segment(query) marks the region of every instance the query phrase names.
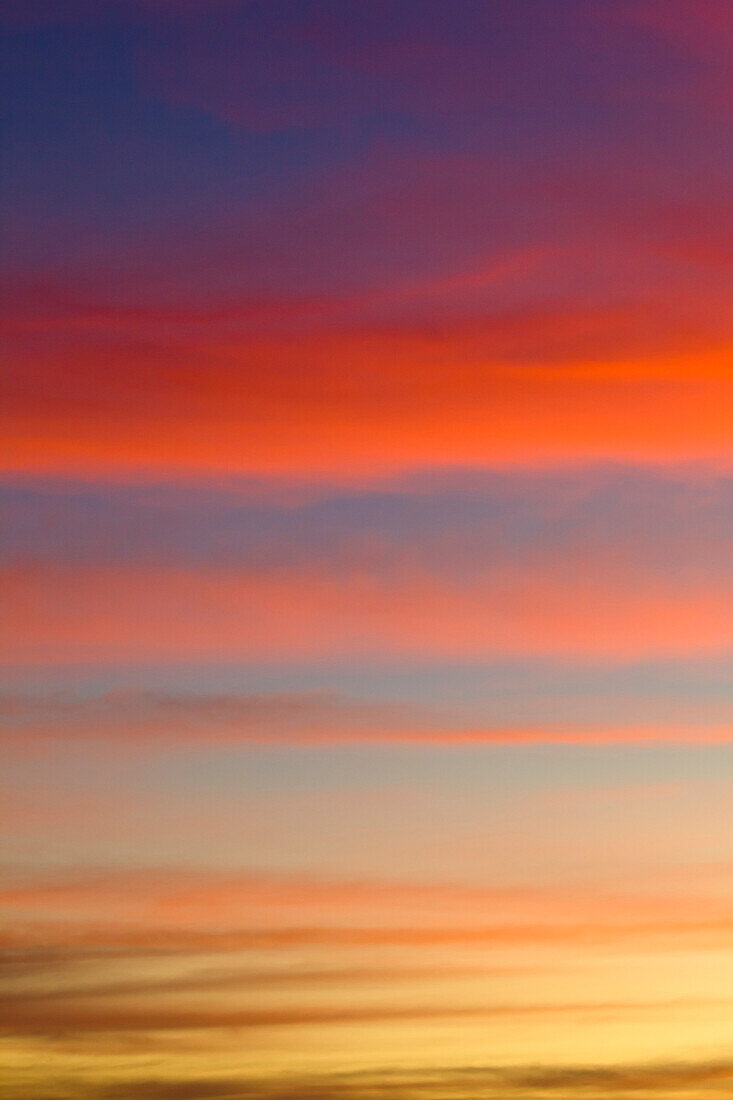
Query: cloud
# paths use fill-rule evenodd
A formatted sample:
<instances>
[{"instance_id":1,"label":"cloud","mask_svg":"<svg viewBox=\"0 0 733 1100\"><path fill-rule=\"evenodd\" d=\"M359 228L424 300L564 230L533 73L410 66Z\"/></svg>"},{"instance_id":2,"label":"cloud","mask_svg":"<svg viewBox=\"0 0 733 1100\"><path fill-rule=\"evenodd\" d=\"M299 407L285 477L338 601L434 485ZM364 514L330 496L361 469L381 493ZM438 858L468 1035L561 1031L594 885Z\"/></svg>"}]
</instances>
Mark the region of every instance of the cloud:
<instances>
[{"instance_id":1,"label":"cloud","mask_svg":"<svg viewBox=\"0 0 733 1100\"><path fill-rule=\"evenodd\" d=\"M9 874L0 895L0 904L11 911L65 914L71 912L108 917L114 914L145 923L155 920L163 927L194 927L199 920L206 926L261 909L281 910L289 917L302 911L386 909L395 917L401 908L411 912L481 914L515 911L570 916L611 912L667 916L671 902L663 898L616 898L573 890L490 887L470 884L358 879L332 879L311 875L282 876L259 873L216 872L199 869L153 868L62 873L45 878L37 872ZM671 906L678 912L686 906L678 898ZM693 915L697 915L697 902L693 902Z\"/></svg>"},{"instance_id":2,"label":"cloud","mask_svg":"<svg viewBox=\"0 0 733 1100\"><path fill-rule=\"evenodd\" d=\"M0 1027L6 1035L53 1034L60 1031L93 1032L142 1031L146 1032L203 1030L224 1028L251 1029L322 1025L475 1018L480 1019L568 1015L581 1017L639 1015L684 1009L720 1006L721 1002L679 999L670 1001L588 1003L504 1004L475 1007L437 1005L398 1007L393 1006L284 1008L267 1010L249 1009L164 1009L147 1006L140 1008L118 1006L102 1008L99 1004L67 1001L50 1001L30 995L14 997L4 1005L11 1011Z\"/></svg>"},{"instance_id":3,"label":"cloud","mask_svg":"<svg viewBox=\"0 0 733 1100\"><path fill-rule=\"evenodd\" d=\"M656 1062L608 1065L571 1065L547 1067L496 1066L461 1068L449 1067L424 1070L378 1071L325 1076L291 1076L283 1080L240 1078L137 1082L124 1086L103 1086L97 1095L103 1100L137 1099L186 1100L221 1097L225 1100L299 1100L371 1100L376 1090L397 1100L469 1100L479 1094L489 1100L508 1100L515 1096L524 1100L551 1096L588 1095L588 1089L597 1090L594 1095L629 1097L643 1095L668 1097L671 1090L710 1086L713 1090L710 1095L723 1095L733 1077L733 1062L722 1059L696 1062Z\"/></svg>"},{"instance_id":4,"label":"cloud","mask_svg":"<svg viewBox=\"0 0 733 1100\"><path fill-rule=\"evenodd\" d=\"M643 129L644 118L631 115L627 99L644 105L644 95L667 103L678 79L691 106L723 109L718 81L701 79L692 61L700 58L717 72L724 56L715 34L726 39L731 21L724 5L712 4L701 13L684 0L666 7L661 3L613 4L612 13L570 0L561 7L537 5L530 20L512 4L466 5L447 13L439 3L371 4L367 9L321 4L311 10L270 5L237 5L231 18L200 18L161 49L156 44L139 52L139 76L145 91L177 106L203 112L231 126L257 133L324 130L346 136L359 127L390 133L384 118L421 125L432 137L451 122L462 132L472 132L489 114L522 113L532 108L539 113L549 104L562 108L565 125L581 133L585 116L574 101L582 90L585 110L597 115L609 103L633 133ZM668 55L670 41L679 47L672 64ZM545 129L554 130L552 118L543 120Z\"/></svg>"},{"instance_id":5,"label":"cloud","mask_svg":"<svg viewBox=\"0 0 733 1100\"><path fill-rule=\"evenodd\" d=\"M350 331L239 337L213 344L181 333L166 341L129 338L63 341L49 332L46 349L33 341L11 353L5 375L3 462L8 469L95 473L121 471L224 471L231 473L369 474L422 466L555 463L615 459L633 461L723 460L727 453L729 412L733 398L724 338L702 342L684 322L661 322L666 358L643 335L641 351L628 344L631 333L648 325L649 314L636 309L572 313L524 311L489 320L472 318ZM109 370L97 370L103 354Z\"/></svg>"},{"instance_id":6,"label":"cloud","mask_svg":"<svg viewBox=\"0 0 733 1100\"><path fill-rule=\"evenodd\" d=\"M182 695L113 691L100 696L85 698L58 696L43 699L16 696L0 701L10 740L34 734L65 738L123 739L141 744L196 741L230 743L337 741L390 737L390 731L405 725L405 737L418 736L411 728L409 707L349 699L334 693L316 692L234 695Z\"/></svg>"},{"instance_id":7,"label":"cloud","mask_svg":"<svg viewBox=\"0 0 733 1100\"><path fill-rule=\"evenodd\" d=\"M0 573L6 606L2 640L7 659L14 663L37 662L65 663L189 659L265 660L291 658L410 656L414 658L553 655L622 657L725 653L732 641L728 586L715 579L684 588L665 578L632 585L629 577L607 578L573 561L548 570L489 569L485 575L459 580L438 578L419 568L384 578L359 571L343 577L322 569L292 570L81 568L21 564Z\"/></svg>"},{"instance_id":8,"label":"cloud","mask_svg":"<svg viewBox=\"0 0 733 1100\"><path fill-rule=\"evenodd\" d=\"M291 951L303 948L401 948L470 947L495 948L544 945L651 948L654 952L678 949L680 944L699 950L726 950L733 942L733 919L648 920L639 922L570 924L551 923L535 924L524 923L449 927L356 927L310 926L262 929L234 928L219 932L180 929L158 925L146 928L88 922L28 920L12 922L2 934L0 944L4 950L26 950L31 946L88 951L124 950L150 954L177 954L228 953L244 951Z\"/></svg>"},{"instance_id":9,"label":"cloud","mask_svg":"<svg viewBox=\"0 0 733 1100\"><path fill-rule=\"evenodd\" d=\"M195 953L298 949L304 947L369 947L504 946L538 944L583 945L655 943L657 950L666 943L727 944L733 932L733 919L728 902L706 899L704 919L697 896L627 895L578 889L538 889L421 882L328 879L315 877L157 869L68 874L50 878L21 876L0 892L0 903L8 916L4 941L7 951L17 950L32 960L38 949L48 953L51 973L57 966L57 949L65 948L73 960L79 951L103 962L107 951Z\"/></svg>"},{"instance_id":10,"label":"cloud","mask_svg":"<svg viewBox=\"0 0 733 1100\"><path fill-rule=\"evenodd\" d=\"M571 1095L617 1096L620 1100L635 1100L640 1095L667 1097L681 1089L690 1097L688 1090L704 1089L704 1096L724 1096L733 1076L733 1062L724 1060L573 1065L531 1068L515 1066L434 1067L429 1069L373 1070L351 1073L281 1075L276 1079L251 1074L235 1076L134 1078L119 1083L87 1084L76 1080L73 1095L60 1085L44 1095L58 1100L134 1100L373 1100L374 1095L387 1095L399 1100L472 1100L477 1094L492 1100L539 1100L556 1097L562 1100ZM11 1100L29 1100L31 1092L13 1091Z\"/></svg>"},{"instance_id":11,"label":"cloud","mask_svg":"<svg viewBox=\"0 0 733 1100\"><path fill-rule=\"evenodd\" d=\"M544 724L517 724L471 725L420 704L373 702L321 691L241 695L163 694L152 692L114 691L99 695L81 697L70 695L0 697L0 733L8 746L29 747L29 739L92 740L98 743L122 742L129 748L151 749L183 745L400 743L444 745L477 744L586 743L591 744L661 742L708 744L726 742L733 738L733 730L728 724L675 720L650 724L615 724L602 719L596 724L550 721Z\"/></svg>"},{"instance_id":12,"label":"cloud","mask_svg":"<svg viewBox=\"0 0 733 1100\"><path fill-rule=\"evenodd\" d=\"M630 584L666 576L683 585L730 576L733 549L733 479L722 472L689 468L649 468L616 465L575 468L421 471L406 477L327 482L282 478L218 481L198 477L172 484L25 478L6 478L0 485L6 522L2 556L7 565L26 559L51 565L218 567L253 569L325 568L336 577L361 572L396 578L418 568L448 578L479 577L493 567L536 568L578 559L604 575L627 578Z\"/></svg>"},{"instance_id":13,"label":"cloud","mask_svg":"<svg viewBox=\"0 0 733 1100\"><path fill-rule=\"evenodd\" d=\"M353 990L362 986L451 981L456 979L493 976L504 977L538 972L538 967L434 965L427 962L421 966L334 966L316 969L312 967L262 968L211 967L168 978L153 977L72 985L67 983L59 987L34 990L33 996L37 1001L107 999L175 994L195 995L201 992L255 992L267 990L347 986ZM152 956L123 950L90 952L67 950L17 952L6 959L0 956L0 972L7 981L33 977L73 977L75 971L92 963L105 965L116 960L139 964ZM24 1004L29 994L10 987L0 998L0 1010L4 1005L10 1012L15 999Z\"/></svg>"}]
</instances>

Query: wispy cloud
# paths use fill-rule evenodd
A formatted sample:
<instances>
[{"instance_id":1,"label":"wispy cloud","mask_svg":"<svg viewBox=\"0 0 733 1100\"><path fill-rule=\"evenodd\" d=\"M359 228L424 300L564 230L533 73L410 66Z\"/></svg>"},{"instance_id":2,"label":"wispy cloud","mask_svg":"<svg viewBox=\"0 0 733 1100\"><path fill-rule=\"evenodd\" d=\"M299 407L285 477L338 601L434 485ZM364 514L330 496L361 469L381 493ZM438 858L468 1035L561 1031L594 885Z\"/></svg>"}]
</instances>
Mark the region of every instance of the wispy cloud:
<instances>
[{"instance_id":1,"label":"wispy cloud","mask_svg":"<svg viewBox=\"0 0 733 1100\"><path fill-rule=\"evenodd\" d=\"M46 567L23 563L0 574L7 601L3 629L6 661L66 662L196 658L261 659L329 655L481 658L496 655L650 656L725 653L731 646L730 591L717 582L687 590L664 578L632 589L625 578L608 579L578 563L574 569L495 569L463 581L438 578L419 569L396 578L358 574L338 577L323 569L277 570Z\"/></svg>"},{"instance_id":2,"label":"wispy cloud","mask_svg":"<svg viewBox=\"0 0 733 1100\"><path fill-rule=\"evenodd\" d=\"M111 741L144 750L179 745L303 745L364 743L391 743L435 745L565 743L589 744L663 742L703 744L728 743L733 737L731 724L682 720L645 724L617 724L601 719L595 724L549 721L543 724L503 724L471 725L446 713L446 708L429 708L418 703L378 703L323 691L242 695L166 694L151 692L116 691L90 697L69 695L0 697L0 735L15 748L31 747L34 740L92 740L100 744Z\"/></svg>"},{"instance_id":3,"label":"wispy cloud","mask_svg":"<svg viewBox=\"0 0 733 1100\"><path fill-rule=\"evenodd\" d=\"M490 1005L480 1008L439 1005L406 1007L380 1006L373 1007L260 1010L157 1010L149 1006L140 1009L117 1007L104 1010L97 1004L51 1002L29 996L13 998L10 1004L11 1014L3 1029L6 1034L46 1034L68 1029L78 1032L161 1031L181 1031L226 1028L254 1029L317 1025L473 1018L513 1017L570 1015L583 1017L625 1015L644 1017L648 1013L719 1006L721 1002L675 1001L548 1004Z\"/></svg>"},{"instance_id":4,"label":"wispy cloud","mask_svg":"<svg viewBox=\"0 0 733 1100\"><path fill-rule=\"evenodd\" d=\"M139 1076L119 1084L86 1084L74 1081L75 1096L88 1100L264 1100L370 1100L377 1093L403 1100L470 1100L478 1094L490 1100L538 1100L590 1094L617 1097L622 1100L643 1096L724 1097L733 1078L733 1063L724 1059L703 1061L596 1064L591 1063L533 1067L505 1066L438 1067L433 1070L378 1070L324 1075L287 1073L275 1081L255 1074L176 1078L169 1075L152 1078ZM30 1100L33 1084L13 1088L11 1100ZM52 1095L64 1100L71 1095L62 1083Z\"/></svg>"}]
</instances>

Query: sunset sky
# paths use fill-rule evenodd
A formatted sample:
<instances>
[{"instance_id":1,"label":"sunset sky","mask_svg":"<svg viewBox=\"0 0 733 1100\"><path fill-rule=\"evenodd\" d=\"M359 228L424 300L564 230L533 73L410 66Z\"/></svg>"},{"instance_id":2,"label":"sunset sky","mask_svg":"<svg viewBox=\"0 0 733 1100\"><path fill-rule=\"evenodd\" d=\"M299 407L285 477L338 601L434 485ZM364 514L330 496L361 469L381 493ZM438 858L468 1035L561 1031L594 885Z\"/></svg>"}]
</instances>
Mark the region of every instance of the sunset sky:
<instances>
[{"instance_id":1,"label":"sunset sky","mask_svg":"<svg viewBox=\"0 0 733 1100\"><path fill-rule=\"evenodd\" d=\"M733 1093L733 1L716 0L3 0L3 374L0 393L3 827L2 931L4 1100L719 1100Z\"/></svg>"}]
</instances>

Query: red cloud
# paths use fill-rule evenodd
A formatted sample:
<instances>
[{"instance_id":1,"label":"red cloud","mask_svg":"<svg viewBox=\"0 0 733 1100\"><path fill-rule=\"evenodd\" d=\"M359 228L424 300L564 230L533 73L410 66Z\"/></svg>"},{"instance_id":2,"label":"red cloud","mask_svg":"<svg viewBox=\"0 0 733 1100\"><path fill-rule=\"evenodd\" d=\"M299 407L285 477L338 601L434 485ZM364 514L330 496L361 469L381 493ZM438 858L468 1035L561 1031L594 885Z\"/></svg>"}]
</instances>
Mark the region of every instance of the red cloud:
<instances>
[{"instance_id":1,"label":"red cloud","mask_svg":"<svg viewBox=\"0 0 733 1100\"><path fill-rule=\"evenodd\" d=\"M680 336L680 351L672 357L599 362L605 332L617 331L624 318L610 314L519 314L493 320L293 335L234 337L213 346L192 337L165 342L122 339L108 346L36 348L17 353L5 379L2 462L9 469L109 471L194 470L327 472L341 474L421 466L605 459L664 460L721 459L728 453L733 386L724 345L693 352L689 337ZM567 362L547 363L552 349ZM524 358L531 366L513 365L507 358ZM633 328L639 322L636 311L625 320Z\"/></svg>"}]
</instances>

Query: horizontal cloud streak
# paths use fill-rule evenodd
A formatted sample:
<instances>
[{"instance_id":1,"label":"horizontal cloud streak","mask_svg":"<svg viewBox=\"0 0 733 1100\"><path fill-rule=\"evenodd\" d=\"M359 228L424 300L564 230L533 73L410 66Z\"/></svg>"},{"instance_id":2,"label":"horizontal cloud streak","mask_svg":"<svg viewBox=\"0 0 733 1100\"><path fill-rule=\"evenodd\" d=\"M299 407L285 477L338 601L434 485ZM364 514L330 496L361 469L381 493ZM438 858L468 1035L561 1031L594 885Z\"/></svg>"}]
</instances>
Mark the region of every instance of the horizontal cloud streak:
<instances>
[{"instance_id":1,"label":"horizontal cloud streak","mask_svg":"<svg viewBox=\"0 0 733 1100\"><path fill-rule=\"evenodd\" d=\"M6 886L0 895L0 904L10 917L3 941L9 950L51 949L50 970L57 966L53 948L67 947L73 960L76 950L124 948L136 951L211 952L312 947L357 947L506 946L539 943L570 945L677 942L727 944L733 932L733 913L728 899L706 899L704 919L700 914L700 898L660 893L616 894L599 890L499 887L477 885L271 876L161 869L28 879Z\"/></svg>"},{"instance_id":2,"label":"horizontal cloud streak","mask_svg":"<svg viewBox=\"0 0 733 1100\"><path fill-rule=\"evenodd\" d=\"M387 574L413 567L463 577L506 563L536 565L580 556L600 570L637 577L666 574L686 584L693 578L730 576L733 551L733 478L698 469L609 467L526 471L428 471L401 478L332 485L282 479L128 485L113 482L11 479L0 485L7 525L2 554L6 563L26 559L50 564L219 566L247 568L313 566L321 563L335 573L360 569Z\"/></svg>"},{"instance_id":3,"label":"horizontal cloud streak","mask_svg":"<svg viewBox=\"0 0 733 1100\"><path fill-rule=\"evenodd\" d=\"M628 576L605 577L569 563L547 570L497 569L463 581L441 580L420 570L382 579L359 570L344 578L316 569L304 571L268 569L262 571L52 567L19 565L0 575L6 603L3 644L6 660L68 663L166 659L226 658L230 660L341 656L469 657L547 655L639 656L725 653L733 642L733 627L729 613L733 592L718 582L683 588L663 578L643 585L630 585Z\"/></svg>"},{"instance_id":4,"label":"horizontal cloud streak","mask_svg":"<svg viewBox=\"0 0 733 1100\"><path fill-rule=\"evenodd\" d=\"M133 1078L122 1084L94 1084L75 1082L76 1096L88 1100L372 1100L376 1090L400 1100L469 1100L478 1093L489 1100L530 1100L588 1094L589 1089L602 1090L602 1095L634 1100L639 1096L667 1097L681 1093L683 1097L724 1096L733 1075L733 1062L724 1060L604 1064L539 1065L529 1068L518 1066L439 1066L429 1070L407 1069L327 1074L286 1074L278 1081L253 1075L172 1078ZM12 1100L28 1100L30 1094L21 1086L12 1092ZM70 1094L61 1090L58 1095L66 1099Z\"/></svg>"},{"instance_id":5,"label":"horizontal cloud streak","mask_svg":"<svg viewBox=\"0 0 733 1100\"><path fill-rule=\"evenodd\" d=\"M604 1095L623 1096L654 1095L668 1096L670 1090L704 1088L706 1095L722 1095L733 1076L733 1062L721 1061L636 1064L632 1065L578 1065L537 1067L529 1071L520 1067L450 1068L421 1072L399 1071L318 1078L304 1076L281 1083L246 1081L234 1078L224 1081L206 1079L195 1082L164 1082L134 1083L129 1090L132 1100L154 1097L166 1100L225 1097L230 1100L282 1100L369 1100L375 1087L388 1090L390 1096L412 1100L467 1100L479 1090L483 1097L507 1100L515 1095L523 1100L556 1095L587 1094L587 1089L602 1089ZM119 1100L120 1090L103 1087L92 1095L108 1100Z\"/></svg>"},{"instance_id":6,"label":"horizontal cloud streak","mask_svg":"<svg viewBox=\"0 0 733 1100\"><path fill-rule=\"evenodd\" d=\"M0 946L8 951L25 950L33 946L48 948L131 949L145 953L169 952L191 954L251 951L298 951L303 948L336 949L470 947L489 948L526 947L530 945L556 945L581 948L622 946L659 952L683 949L720 951L729 950L733 944L733 923L732 919L667 920L597 924L505 924L440 928L399 926L390 928L313 926L279 929L233 929L223 932L189 931L163 927L139 928L78 922L59 922L27 921L14 923L0 936Z\"/></svg>"},{"instance_id":7,"label":"horizontal cloud streak","mask_svg":"<svg viewBox=\"0 0 733 1100\"><path fill-rule=\"evenodd\" d=\"M377 1006L348 1009L340 1008L283 1009L279 1010L157 1010L149 1006L139 1009L118 1007L105 1010L98 1005L71 1002L57 1005L29 996L25 999L14 998L10 1004L11 1015L0 1029L7 1035L51 1034L70 1028L77 1033L130 1031L145 1032L232 1028L245 1029L430 1020L510 1018L568 1016L610 1017L627 1015L644 1018L645 1014L720 1006L720 1002L676 1001L548 1004L488 1005L482 1008L439 1005L407 1007Z\"/></svg>"},{"instance_id":8,"label":"horizontal cloud streak","mask_svg":"<svg viewBox=\"0 0 733 1100\"><path fill-rule=\"evenodd\" d=\"M83 739L122 741L127 747L149 748L193 745L389 743L448 745L456 744L607 743L669 742L707 744L733 742L733 724L717 724L700 717L696 723L675 719L648 725L619 725L601 719L595 725L550 721L543 725L504 725L468 726L446 714L444 708L431 708L418 704L369 702L323 692L246 695L171 695L117 691L92 697L57 696L8 696L0 699L0 733L8 744L20 748L29 744L28 738Z\"/></svg>"},{"instance_id":9,"label":"horizontal cloud streak","mask_svg":"<svg viewBox=\"0 0 733 1100\"><path fill-rule=\"evenodd\" d=\"M675 359L629 363L589 364L587 350L569 353L564 332L577 330L584 341L589 320L560 317L559 358L572 363L551 369L544 363L525 368L501 361L491 321L404 332L378 331L358 335L237 340L220 347L134 344L134 351L103 351L111 368L102 376L97 367L102 348L54 345L47 355L37 347L12 358L6 377L2 461L5 468L48 471L181 470L332 473L386 471L419 465L559 462L570 460L723 460L727 453L733 387L726 369L727 351L676 353ZM509 330L526 342L511 354L533 362L527 336L538 324L537 346L547 348L548 330L556 329L556 318L509 317ZM598 325L590 319L590 341L598 354ZM386 364L378 374L374 362Z\"/></svg>"}]
</instances>

